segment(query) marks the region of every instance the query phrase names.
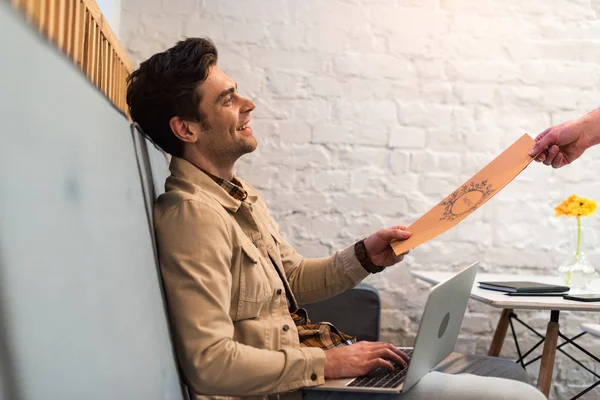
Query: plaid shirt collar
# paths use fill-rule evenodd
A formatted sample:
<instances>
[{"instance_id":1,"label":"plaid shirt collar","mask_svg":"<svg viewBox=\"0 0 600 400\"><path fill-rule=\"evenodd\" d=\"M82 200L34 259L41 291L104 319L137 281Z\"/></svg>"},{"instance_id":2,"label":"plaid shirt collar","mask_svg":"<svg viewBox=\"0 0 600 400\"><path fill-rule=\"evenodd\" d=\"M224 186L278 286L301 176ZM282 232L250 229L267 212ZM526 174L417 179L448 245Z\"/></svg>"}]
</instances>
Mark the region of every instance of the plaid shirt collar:
<instances>
[{"instance_id":1,"label":"plaid shirt collar","mask_svg":"<svg viewBox=\"0 0 600 400\"><path fill-rule=\"evenodd\" d=\"M227 210L233 212L237 212L241 205L242 201L233 196L229 191L213 178L222 179L210 175L185 159L176 157L172 157L169 167L171 175L167 180L166 185L168 188L170 179L183 179L201 188L221 204ZM247 201L254 204L258 198L257 194L252 187L243 188L241 181L236 178L237 183L239 183L238 187L242 188L247 194Z\"/></svg>"},{"instance_id":2,"label":"plaid shirt collar","mask_svg":"<svg viewBox=\"0 0 600 400\"><path fill-rule=\"evenodd\" d=\"M232 180L230 181L224 179L211 174L202 168L201 170L220 186L227 191L227 193L237 200L242 201L246 200L248 196L247 191L243 187L241 182L234 176Z\"/></svg>"}]
</instances>

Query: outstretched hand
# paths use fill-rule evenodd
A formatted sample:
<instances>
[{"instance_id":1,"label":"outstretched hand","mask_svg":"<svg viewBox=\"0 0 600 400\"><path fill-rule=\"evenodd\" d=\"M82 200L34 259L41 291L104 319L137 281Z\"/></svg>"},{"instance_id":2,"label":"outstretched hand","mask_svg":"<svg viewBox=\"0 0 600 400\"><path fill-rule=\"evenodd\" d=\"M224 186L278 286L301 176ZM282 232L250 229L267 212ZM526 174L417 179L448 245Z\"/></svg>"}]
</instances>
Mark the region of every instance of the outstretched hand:
<instances>
[{"instance_id":1,"label":"outstretched hand","mask_svg":"<svg viewBox=\"0 0 600 400\"><path fill-rule=\"evenodd\" d=\"M594 143L591 133L593 129L597 129L598 122L594 121L590 114L577 120L569 121L547 129L541 133L536 138L536 143L529 156L537 156L535 160L546 165L552 165L553 168L560 168L571 163L581 156L587 148L591 147Z\"/></svg>"},{"instance_id":2,"label":"outstretched hand","mask_svg":"<svg viewBox=\"0 0 600 400\"><path fill-rule=\"evenodd\" d=\"M368 258L377 266L385 267L393 265L401 261L406 253L396 256L390 244L394 240L405 240L412 236L410 232L406 231L407 227L402 225L398 225L393 227L380 230L366 238L364 242Z\"/></svg>"}]
</instances>

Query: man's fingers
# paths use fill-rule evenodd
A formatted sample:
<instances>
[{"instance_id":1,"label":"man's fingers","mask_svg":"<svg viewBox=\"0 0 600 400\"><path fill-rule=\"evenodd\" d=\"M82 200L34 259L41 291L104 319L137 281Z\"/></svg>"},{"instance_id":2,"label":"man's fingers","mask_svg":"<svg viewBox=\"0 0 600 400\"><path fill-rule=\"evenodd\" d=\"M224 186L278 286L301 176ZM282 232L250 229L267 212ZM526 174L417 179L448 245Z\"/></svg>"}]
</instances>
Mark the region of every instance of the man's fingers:
<instances>
[{"instance_id":1,"label":"man's fingers","mask_svg":"<svg viewBox=\"0 0 600 400\"><path fill-rule=\"evenodd\" d=\"M404 362L405 363L401 363L402 365L407 364L404 366L407 366L411 358L405 353L401 350L397 348L397 347L390 344L388 345L390 346L389 350L398 355Z\"/></svg>"},{"instance_id":2,"label":"man's fingers","mask_svg":"<svg viewBox=\"0 0 600 400\"><path fill-rule=\"evenodd\" d=\"M380 367L393 371L394 369L393 365L388 361L384 359L380 358L376 358L369 361L365 364L366 368L366 370L363 374L367 375L367 373Z\"/></svg>"},{"instance_id":3,"label":"man's fingers","mask_svg":"<svg viewBox=\"0 0 600 400\"><path fill-rule=\"evenodd\" d=\"M548 135L548 134L552 128L548 128L537 136L535 139L536 143L533 149L528 153L531 157L535 156L546 149L551 145L553 140L552 135ZM542 161L544 160L539 160Z\"/></svg>"},{"instance_id":4,"label":"man's fingers","mask_svg":"<svg viewBox=\"0 0 600 400\"><path fill-rule=\"evenodd\" d=\"M369 351L374 351L387 348L393 351L400 352L395 346L390 343L384 342L375 342L364 341L358 343L362 343Z\"/></svg>"},{"instance_id":5,"label":"man's fingers","mask_svg":"<svg viewBox=\"0 0 600 400\"><path fill-rule=\"evenodd\" d=\"M387 229L383 229L380 234L380 238L386 241L390 242L395 239L400 240L404 240L408 239L411 235L411 233L405 230L396 228L391 228Z\"/></svg>"},{"instance_id":6,"label":"man's fingers","mask_svg":"<svg viewBox=\"0 0 600 400\"><path fill-rule=\"evenodd\" d=\"M381 349L373 353L373 356L377 357L382 358L388 361L393 361L401 365L405 368L408 366L407 360L406 360L398 354L395 352L389 349L385 348L386 349Z\"/></svg>"},{"instance_id":7,"label":"man's fingers","mask_svg":"<svg viewBox=\"0 0 600 400\"><path fill-rule=\"evenodd\" d=\"M535 161L539 162L543 162L546 158L546 156L543 152L539 154L535 160Z\"/></svg>"},{"instance_id":8,"label":"man's fingers","mask_svg":"<svg viewBox=\"0 0 600 400\"><path fill-rule=\"evenodd\" d=\"M537 155L541 152L545 150L547 147L548 146L544 143L546 142L537 142L534 146L532 150L530 151L528 155L531 157L533 157Z\"/></svg>"},{"instance_id":9,"label":"man's fingers","mask_svg":"<svg viewBox=\"0 0 600 400\"><path fill-rule=\"evenodd\" d=\"M565 165L565 161L564 157L562 153L559 153L554 159L552 163L552 167L555 168L559 168Z\"/></svg>"},{"instance_id":10,"label":"man's fingers","mask_svg":"<svg viewBox=\"0 0 600 400\"><path fill-rule=\"evenodd\" d=\"M391 344L389 344L390 347L392 351L393 351L397 354L407 363L410 361L410 357L405 353L401 350L399 349L395 346Z\"/></svg>"},{"instance_id":11,"label":"man's fingers","mask_svg":"<svg viewBox=\"0 0 600 400\"><path fill-rule=\"evenodd\" d=\"M549 133L552 128L553 127L549 127L542 132L536 136L535 141L538 142L542 139Z\"/></svg>"},{"instance_id":12,"label":"man's fingers","mask_svg":"<svg viewBox=\"0 0 600 400\"><path fill-rule=\"evenodd\" d=\"M410 360L410 357L408 356L402 351L392 344L391 343L381 342L364 342L370 344L372 352L373 351L387 350L394 353L407 362Z\"/></svg>"},{"instance_id":13,"label":"man's fingers","mask_svg":"<svg viewBox=\"0 0 600 400\"><path fill-rule=\"evenodd\" d=\"M544 162L545 165L551 165L554 159L558 153L559 151L559 147L555 145L554 145L548 149L547 152L547 156Z\"/></svg>"}]
</instances>

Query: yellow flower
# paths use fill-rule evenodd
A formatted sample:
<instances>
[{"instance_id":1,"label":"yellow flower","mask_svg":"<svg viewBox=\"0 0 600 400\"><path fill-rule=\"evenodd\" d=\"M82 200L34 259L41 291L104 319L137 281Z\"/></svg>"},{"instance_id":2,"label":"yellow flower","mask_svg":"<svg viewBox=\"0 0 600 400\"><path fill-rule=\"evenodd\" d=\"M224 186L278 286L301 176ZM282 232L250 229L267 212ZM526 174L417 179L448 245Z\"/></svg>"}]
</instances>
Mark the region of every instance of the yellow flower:
<instances>
[{"instance_id":1,"label":"yellow flower","mask_svg":"<svg viewBox=\"0 0 600 400\"><path fill-rule=\"evenodd\" d=\"M565 216L570 217L593 216L597 206L595 201L590 199L584 198L579 197L575 195L571 195L568 199L564 201L555 208L555 217Z\"/></svg>"}]
</instances>

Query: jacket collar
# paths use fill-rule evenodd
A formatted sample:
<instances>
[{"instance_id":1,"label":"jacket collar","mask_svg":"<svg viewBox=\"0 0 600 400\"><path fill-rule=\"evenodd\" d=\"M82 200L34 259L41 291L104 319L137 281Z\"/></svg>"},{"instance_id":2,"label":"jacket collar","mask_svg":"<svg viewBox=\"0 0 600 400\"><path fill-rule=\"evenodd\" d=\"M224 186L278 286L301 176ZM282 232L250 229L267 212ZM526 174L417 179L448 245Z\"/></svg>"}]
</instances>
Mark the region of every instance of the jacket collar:
<instances>
[{"instance_id":1,"label":"jacket collar","mask_svg":"<svg viewBox=\"0 0 600 400\"><path fill-rule=\"evenodd\" d=\"M237 211L241 205L241 201L236 199L232 196L222 187L203 171L185 159L177 157L172 157L169 167L170 172L173 176L181 178L199 187L216 200L226 209L233 212ZM256 202L257 198L257 193L251 186L244 181L240 179L244 188L248 193L248 201L252 203Z\"/></svg>"}]
</instances>

